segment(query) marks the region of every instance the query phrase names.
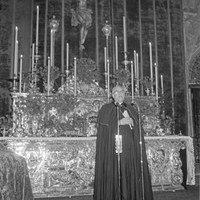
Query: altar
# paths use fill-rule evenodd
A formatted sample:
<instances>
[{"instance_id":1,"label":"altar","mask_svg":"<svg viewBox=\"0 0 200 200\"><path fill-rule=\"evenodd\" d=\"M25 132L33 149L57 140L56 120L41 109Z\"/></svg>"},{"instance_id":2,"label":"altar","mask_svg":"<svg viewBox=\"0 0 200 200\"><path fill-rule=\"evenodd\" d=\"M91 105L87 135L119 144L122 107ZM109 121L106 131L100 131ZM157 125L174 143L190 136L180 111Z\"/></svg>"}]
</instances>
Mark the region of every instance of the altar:
<instances>
[{"instance_id":1,"label":"altar","mask_svg":"<svg viewBox=\"0 0 200 200\"><path fill-rule=\"evenodd\" d=\"M8 148L26 159L33 191L35 197L73 196L86 195L93 195L94 165L95 167L95 153L96 137L62 137L58 138L40 137L5 137L0 139L6 141ZM182 161L180 157L180 149L186 149L187 175L187 185L195 185L194 162L194 154L192 137L184 136L174 136L146 136L145 139L147 156L152 182L153 190L178 190L183 189L182 182L183 182Z\"/></svg>"},{"instance_id":2,"label":"altar","mask_svg":"<svg viewBox=\"0 0 200 200\"><path fill-rule=\"evenodd\" d=\"M95 67L91 60L80 59L73 65L80 70L79 78L75 79L73 73L68 77L66 82L55 92L51 89L47 94L38 92L37 85L32 82L25 88L24 92L18 93L16 92L12 93L12 116L5 116L2 120L1 128L2 136L0 139L4 141L8 149L25 158L27 165L34 197L48 197L73 196L92 195L93 191L95 164L96 142L97 128L96 124L99 111L104 104L111 101L110 91L108 87L104 89L98 85L90 69ZM173 129L174 123L173 119L169 116L165 115L157 95L149 93L145 96L140 96L137 90L131 93L127 88L125 102L133 105L138 111L142 126L145 132L146 153L152 181L153 190L180 190L184 188L182 184L187 176L186 184L191 185L195 185L194 164L194 154L192 137L176 135ZM131 78L129 71L123 69L118 72L117 82L122 79L122 86ZM183 149L186 153L186 163L187 173L183 172L182 168L183 162L180 154Z\"/></svg>"}]
</instances>

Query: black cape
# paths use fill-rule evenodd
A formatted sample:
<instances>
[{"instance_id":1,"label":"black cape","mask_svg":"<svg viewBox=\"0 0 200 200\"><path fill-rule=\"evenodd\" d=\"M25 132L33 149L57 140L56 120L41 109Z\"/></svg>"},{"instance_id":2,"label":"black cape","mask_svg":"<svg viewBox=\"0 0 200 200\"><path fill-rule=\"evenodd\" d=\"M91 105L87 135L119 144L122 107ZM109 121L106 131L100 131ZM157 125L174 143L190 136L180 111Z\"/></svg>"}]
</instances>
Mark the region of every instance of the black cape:
<instances>
[{"instance_id":1,"label":"black cape","mask_svg":"<svg viewBox=\"0 0 200 200\"><path fill-rule=\"evenodd\" d=\"M95 168L94 193L93 200L142 200L142 195L144 192L144 200L153 200L153 196L152 189L147 160L145 148L144 137L144 131L141 127L142 143L143 167L141 171L141 160L140 141L138 113L134 107L130 105L123 103L122 106L117 107L114 103L104 104L100 110L98 115L97 126L97 134L96 149ZM129 125L120 126L120 133L122 136L122 152L119 159L118 155L115 151L115 136L117 133L117 116L119 116L119 119L123 118L123 113L126 109L130 116L134 121L134 128L131 129ZM120 159L120 173L118 173L118 165ZM142 180L144 181L144 187L142 187ZM144 179L142 179L142 175L143 174Z\"/></svg>"}]
</instances>

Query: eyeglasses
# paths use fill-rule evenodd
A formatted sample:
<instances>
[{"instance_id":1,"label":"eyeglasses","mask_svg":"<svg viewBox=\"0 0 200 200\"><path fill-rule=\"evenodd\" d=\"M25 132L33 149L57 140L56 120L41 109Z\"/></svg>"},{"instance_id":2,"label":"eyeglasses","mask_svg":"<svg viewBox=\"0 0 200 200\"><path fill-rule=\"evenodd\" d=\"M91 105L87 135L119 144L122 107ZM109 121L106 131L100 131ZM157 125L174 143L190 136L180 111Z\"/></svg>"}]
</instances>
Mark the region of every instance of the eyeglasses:
<instances>
[{"instance_id":1,"label":"eyeglasses","mask_svg":"<svg viewBox=\"0 0 200 200\"><path fill-rule=\"evenodd\" d=\"M114 91L114 93L125 93L125 91L123 90L118 90Z\"/></svg>"}]
</instances>

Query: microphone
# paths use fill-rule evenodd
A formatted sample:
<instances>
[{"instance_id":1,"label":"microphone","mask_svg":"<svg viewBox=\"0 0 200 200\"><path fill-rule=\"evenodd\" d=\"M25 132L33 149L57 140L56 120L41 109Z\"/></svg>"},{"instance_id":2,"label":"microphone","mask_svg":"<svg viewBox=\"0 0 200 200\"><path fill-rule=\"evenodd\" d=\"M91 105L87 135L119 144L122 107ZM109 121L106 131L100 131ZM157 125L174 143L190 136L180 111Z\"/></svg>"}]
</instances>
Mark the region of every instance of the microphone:
<instances>
[{"instance_id":1,"label":"microphone","mask_svg":"<svg viewBox=\"0 0 200 200\"><path fill-rule=\"evenodd\" d=\"M117 102L114 103L116 107L119 107L121 105Z\"/></svg>"},{"instance_id":2,"label":"microphone","mask_svg":"<svg viewBox=\"0 0 200 200\"><path fill-rule=\"evenodd\" d=\"M113 102L116 107L121 107L121 104L118 102Z\"/></svg>"}]
</instances>

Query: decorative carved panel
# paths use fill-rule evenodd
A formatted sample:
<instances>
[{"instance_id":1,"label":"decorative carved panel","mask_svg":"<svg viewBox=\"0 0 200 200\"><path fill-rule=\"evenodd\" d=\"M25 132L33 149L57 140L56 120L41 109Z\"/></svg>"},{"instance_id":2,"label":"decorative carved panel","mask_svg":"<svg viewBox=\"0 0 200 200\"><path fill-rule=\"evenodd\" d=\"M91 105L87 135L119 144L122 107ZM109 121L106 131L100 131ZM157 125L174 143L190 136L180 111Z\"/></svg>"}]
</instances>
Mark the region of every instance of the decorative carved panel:
<instances>
[{"instance_id":1,"label":"decorative carved panel","mask_svg":"<svg viewBox=\"0 0 200 200\"><path fill-rule=\"evenodd\" d=\"M4 138L7 142L7 146L16 153L26 158L33 190L35 196L66 196L89 194L93 194L94 167L95 165L95 154L96 138L92 137L74 138L69 138ZM186 136L170 136L160 137L145 137L146 147L146 151L152 180L153 190L175 190L182 189L183 174L181 169L182 163L180 156L180 149L186 149L187 155L187 184L191 185L195 184L194 165L194 155L193 142L191 138Z\"/></svg>"}]
</instances>

